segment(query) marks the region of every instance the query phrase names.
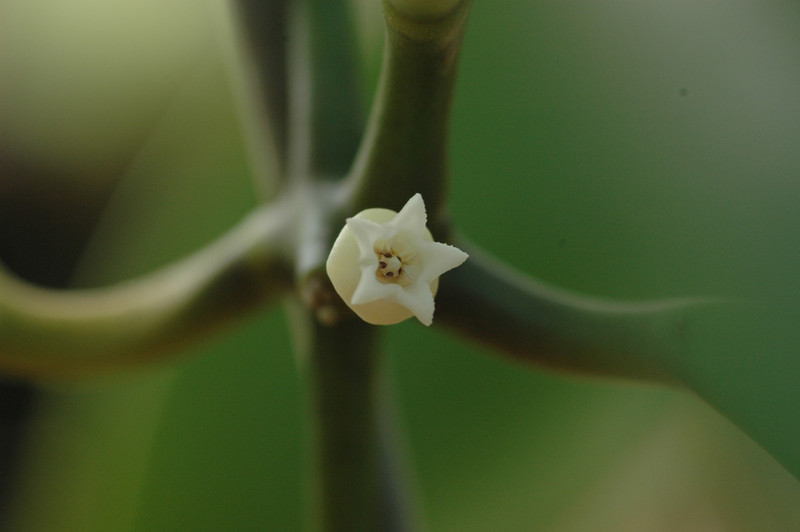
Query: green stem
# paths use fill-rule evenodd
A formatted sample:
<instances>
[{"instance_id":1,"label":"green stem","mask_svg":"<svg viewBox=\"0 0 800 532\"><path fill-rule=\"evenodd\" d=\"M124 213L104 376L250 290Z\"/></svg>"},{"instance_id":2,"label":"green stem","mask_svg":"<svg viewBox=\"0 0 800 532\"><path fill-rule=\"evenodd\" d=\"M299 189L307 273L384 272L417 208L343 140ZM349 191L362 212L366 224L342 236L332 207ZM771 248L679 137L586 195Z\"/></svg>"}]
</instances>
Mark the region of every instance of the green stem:
<instances>
[{"instance_id":1,"label":"green stem","mask_svg":"<svg viewBox=\"0 0 800 532\"><path fill-rule=\"evenodd\" d=\"M466 0L443 18L411 18L400 13L388 2L384 2L387 33L384 60L378 92L375 98L367 129L349 178L349 185L354 188L353 212L377 206L398 210L415 193L421 193L433 218L441 214L446 188L449 118L455 83L461 42L471 1Z\"/></svg>"},{"instance_id":2,"label":"green stem","mask_svg":"<svg viewBox=\"0 0 800 532\"><path fill-rule=\"evenodd\" d=\"M362 531L381 530L381 478L377 413L377 391L378 371L375 351L376 329L356 319L345 320L334 327L322 326L311 312L301 310L294 315L295 336L300 362L307 372L309 391L311 397L310 414L314 458L315 490L318 524L323 531Z\"/></svg>"},{"instance_id":3,"label":"green stem","mask_svg":"<svg viewBox=\"0 0 800 532\"><path fill-rule=\"evenodd\" d=\"M678 299L637 303L611 302L570 293L536 282L496 262L467 243L459 242L457 246L471 254L465 264L449 273L442 281L437 299L436 319L472 338L496 348L514 358L572 372L679 384L683 381L675 365L686 355L685 331L700 321L713 321L714 317L728 303L706 299Z\"/></svg>"},{"instance_id":4,"label":"green stem","mask_svg":"<svg viewBox=\"0 0 800 532\"><path fill-rule=\"evenodd\" d=\"M273 297L290 287L292 270L287 266L291 249L287 242L293 214L293 204L287 200L258 210L217 241L186 259L142 278L105 288L72 291L50 290L28 284L0 268L0 369L7 373L31 376L69 376L100 371L156 358L201 338L205 332Z\"/></svg>"},{"instance_id":5,"label":"green stem","mask_svg":"<svg viewBox=\"0 0 800 532\"><path fill-rule=\"evenodd\" d=\"M784 309L774 302L750 303L716 299L688 298L636 303L611 302L561 291L534 281L495 262L467 244L458 245L470 253L469 261L443 278L437 298L437 321L518 360L582 374L654 381L691 390L733 421L784 465L793 475L800 477L800 389L797 384L800 373L800 357L796 356L800 338L796 309Z\"/></svg>"}]
</instances>

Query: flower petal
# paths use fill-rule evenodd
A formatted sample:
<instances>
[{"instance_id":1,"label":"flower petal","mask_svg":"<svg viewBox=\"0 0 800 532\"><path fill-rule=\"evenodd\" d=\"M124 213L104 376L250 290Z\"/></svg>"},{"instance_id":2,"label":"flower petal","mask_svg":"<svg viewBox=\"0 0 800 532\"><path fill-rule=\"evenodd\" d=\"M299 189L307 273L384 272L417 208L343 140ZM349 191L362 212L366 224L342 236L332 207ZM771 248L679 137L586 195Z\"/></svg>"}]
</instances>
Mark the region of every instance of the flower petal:
<instances>
[{"instance_id":1,"label":"flower petal","mask_svg":"<svg viewBox=\"0 0 800 532\"><path fill-rule=\"evenodd\" d=\"M389 239L394 236L394 232L386 227L386 224L379 224L368 219L352 217L346 220L346 224L350 229L358 244L360 254L360 258L370 257L374 257L374 251L373 246L376 241Z\"/></svg>"},{"instance_id":2,"label":"flower petal","mask_svg":"<svg viewBox=\"0 0 800 532\"><path fill-rule=\"evenodd\" d=\"M374 271L374 267L362 267L361 276L358 284L351 298L351 303L356 305L369 303L381 299L396 299L396 291L402 289L397 285L380 283L377 279Z\"/></svg>"},{"instance_id":3,"label":"flower petal","mask_svg":"<svg viewBox=\"0 0 800 532\"><path fill-rule=\"evenodd\" d=\"M427 283L438 277L447 271L460 265L468 258L468 254L453 246L447 244L436 242L419 242L418 247L421 258L421 269L420 276L421 280Z\"/></svg>"},{"instance_id":4,"label":"flower petal","mask_svg":"<svg viewBox=\"0 0 800 532\"><path fill-rule=\"evenodd\" d=\"M406 235L411 238L423 238L426 233L427 216L424 202L420 194L418 193L409 199L401 210L391 222L387 225Z\"/></svg>"},{"instance_id":5,"label":"flower petal","mask_svg":"<svg viewBox=\"0 0 800 532\"><path fill-rule=\"evenodd\" d=\"M429 285L425 283L417 283L399 291L396 297L396 301L413 312L420 322L427 326L431 325L434 312L434 298Z\"/></svg>"}]
</instances>

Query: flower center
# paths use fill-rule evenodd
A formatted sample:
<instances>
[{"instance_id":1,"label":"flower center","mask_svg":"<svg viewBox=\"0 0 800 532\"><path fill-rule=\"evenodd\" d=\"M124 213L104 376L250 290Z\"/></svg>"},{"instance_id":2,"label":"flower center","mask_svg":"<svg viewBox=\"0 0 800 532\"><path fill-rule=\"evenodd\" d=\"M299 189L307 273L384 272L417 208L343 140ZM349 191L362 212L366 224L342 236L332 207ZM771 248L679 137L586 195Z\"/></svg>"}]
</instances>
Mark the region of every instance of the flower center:
<instances>
[{"instance_id":1,"label":"flower center","mask_svg":"<svg viewBox=\"0 0 800 532\"><path fill-rule=\"evenodd\" d=\"M393 247L385 245L376 245L374 249L377 257L378 266L376 270L376 277L380 282L390 284L398 284L402 286L408 286L414 282L410 275L409 268L411 265L409 261L404 259Z\"/></svg>"}]
</instances>

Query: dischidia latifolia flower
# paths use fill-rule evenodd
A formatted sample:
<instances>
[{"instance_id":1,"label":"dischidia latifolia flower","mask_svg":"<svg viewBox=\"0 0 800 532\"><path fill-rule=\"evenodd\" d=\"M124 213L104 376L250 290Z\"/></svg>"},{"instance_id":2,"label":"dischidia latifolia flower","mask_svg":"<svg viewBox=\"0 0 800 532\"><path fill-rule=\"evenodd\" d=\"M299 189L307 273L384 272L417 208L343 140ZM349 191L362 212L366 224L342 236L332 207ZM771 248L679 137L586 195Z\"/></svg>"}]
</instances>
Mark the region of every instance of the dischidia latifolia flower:
<instances>
[{"instance_id":1,"label":"dischidia latifolia flower","mask_svg":"<svg viewBox=\"0 0 800 532\"><path fill-rule=\"evenodd\" d=\"M455 247L434 241L426 226L427 216L421 194L415 194L399 212L379 208L367 209L348 219L332 248L326 264L327 273L336 291L353 311L368 323L379 325L395 324L415 315L425 326L432 323L434 308L434 296L438 288L438 276L463 263L469 255Z\"/></svg>"}]
</instances>

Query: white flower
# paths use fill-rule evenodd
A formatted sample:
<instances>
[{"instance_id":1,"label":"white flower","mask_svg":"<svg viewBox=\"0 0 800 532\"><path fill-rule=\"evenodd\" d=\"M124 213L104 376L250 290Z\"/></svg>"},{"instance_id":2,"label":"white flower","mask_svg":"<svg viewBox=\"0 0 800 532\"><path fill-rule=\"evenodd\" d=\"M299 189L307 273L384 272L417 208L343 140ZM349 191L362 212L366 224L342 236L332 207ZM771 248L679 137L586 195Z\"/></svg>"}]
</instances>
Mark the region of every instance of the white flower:
<instances>
[{"instance_id":1,"label":"white flower","mask_svg":"<svg viewBox=\"0 0 800 532\"><path fill-rule=\"evenodd\" d=\"M387 209L368 209L347 220L345 226L335 241L326 264L326 270L336 291L353 311L369 323L379 325L394 324L415 315L425 325L431 325L434 311L434 296L438 288L438 277L443 273L463 263L469 255L455 247L434 241L426 226L427 216L421 194L415 194L398 213Z\"/></svg>"}]
</instances>

